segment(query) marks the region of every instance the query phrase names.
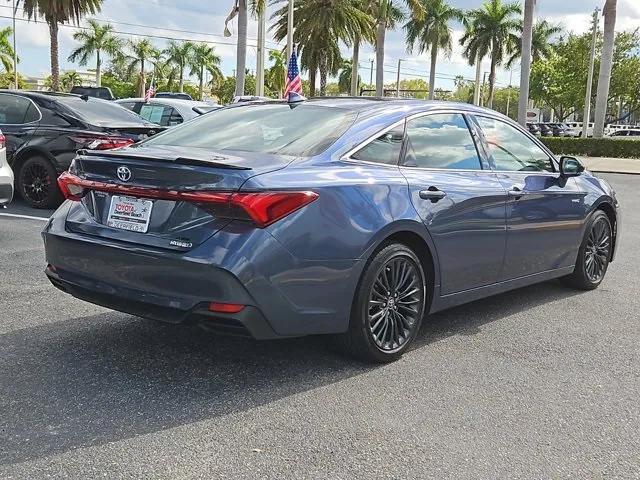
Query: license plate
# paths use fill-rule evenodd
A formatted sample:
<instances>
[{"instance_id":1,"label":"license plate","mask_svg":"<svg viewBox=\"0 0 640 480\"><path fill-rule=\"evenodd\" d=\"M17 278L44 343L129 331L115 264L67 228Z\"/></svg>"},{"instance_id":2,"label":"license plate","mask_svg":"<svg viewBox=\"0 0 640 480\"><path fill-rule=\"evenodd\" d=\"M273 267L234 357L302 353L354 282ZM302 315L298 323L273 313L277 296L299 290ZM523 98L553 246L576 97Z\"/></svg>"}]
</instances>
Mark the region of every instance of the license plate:
<instances>
[{"instance_id":1,"label":"license plate","mask_svg":"<svg viewBox=\"0 0 640 480\"><path fill-rule=\"evenodd\" d=\"M123 196L113 196L111 200L107 221L107 225L110 227L136 232L147 233L151 211L153 205L152 201Z\"/></svg>"}]
</instances>

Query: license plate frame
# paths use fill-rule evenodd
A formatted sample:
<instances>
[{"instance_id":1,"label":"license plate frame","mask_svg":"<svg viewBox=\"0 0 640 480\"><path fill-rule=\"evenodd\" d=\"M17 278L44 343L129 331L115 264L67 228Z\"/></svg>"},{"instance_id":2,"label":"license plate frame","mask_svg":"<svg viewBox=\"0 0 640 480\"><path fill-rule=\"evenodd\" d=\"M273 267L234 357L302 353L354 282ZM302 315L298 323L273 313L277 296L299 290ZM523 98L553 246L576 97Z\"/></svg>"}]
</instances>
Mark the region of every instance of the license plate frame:
<instances>
[{"instance_id":1,"label":"license plate frame","mask_svg":"<svg viewBox=\"0 0 640 480\"><path fill-rule=\"evenodd\" d=\"M107 226L112 228L139 233L147 233L149 226L151 213L153 206L153 201L129 196L114 195L111 199L107 217Z\"/></svg>"}]
</instances>

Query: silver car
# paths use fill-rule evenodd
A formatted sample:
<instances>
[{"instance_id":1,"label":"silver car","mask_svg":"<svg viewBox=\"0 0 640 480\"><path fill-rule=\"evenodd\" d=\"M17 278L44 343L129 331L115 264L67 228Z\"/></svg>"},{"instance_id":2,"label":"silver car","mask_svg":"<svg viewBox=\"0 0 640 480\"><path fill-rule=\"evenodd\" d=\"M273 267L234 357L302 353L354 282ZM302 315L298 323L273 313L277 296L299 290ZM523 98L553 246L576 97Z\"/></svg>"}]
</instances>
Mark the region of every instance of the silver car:
<instances>
[{"instance_id":1,"label":"silver car","mask_svg":"<svg viewBox=\"0 0 640 480\"><path fill-rule=\"evenodd\" d=\"M146 101L142 98L125 98L114 102L142 116L146 120L160 125L164 127L169 127L177 125L197 117L200 115L222 107L219 105L199 101L165 98L152 98Z\"/></svg>"},{"instance_id":2,"label":"silver car","mask_svg":"<svg viewBox=\"0 0 640 480\"><path fill-rule=\"evenodd\" d=\"M14 175L12 170L7 161L6 154L6 138L0 131L0 207L3 207L10 203L13 197L14 183Z\"/></svg>"}]
</instances>

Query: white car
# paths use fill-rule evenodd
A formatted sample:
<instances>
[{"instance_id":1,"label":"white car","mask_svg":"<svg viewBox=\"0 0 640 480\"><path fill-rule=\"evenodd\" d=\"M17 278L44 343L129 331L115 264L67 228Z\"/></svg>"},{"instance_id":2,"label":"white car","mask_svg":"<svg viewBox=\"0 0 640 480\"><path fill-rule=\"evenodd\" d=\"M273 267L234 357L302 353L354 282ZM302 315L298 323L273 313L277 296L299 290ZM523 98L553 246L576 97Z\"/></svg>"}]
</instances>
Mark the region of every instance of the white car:
<instances>
[{"instance_id":1,"label":"white car","mask_svg":"<svg viewBox=\"0 0 640 480\"><path fill-rule=\"evenodd\" d=\"M7 161L6 154L6 138L0 131L0 207L3 207L10 203L13 197L14 189L14 175L12 170Z\"/></svg>"},{"instance_id":2,"label":"white car","mask_svg":"<svg viewBox=\"0 0 640 480\"><path fill-rule=\"evenodd\" d=\"M581 137L582 135L583 122L569 122L566 124L573 129L577 130L578 132L578 136ZM593 137L594 125L594 123L590 122L589 121L587 128L587 137Z\"/></svg>"},{"instance_id":3,"label":"white car","mask_svg":"<svg viewBox=\"0 0 640 480\"><path fill-rule=\"evenodd\" d=\"M621 139L640 140L640 128L625 128L613 132L608 136L614 139Z\"/></svg>"},{"instance_id":4,"label":"white car","mask_svg":"<svg viewBox=\"0 0 640 480\"><path fill-rule=\"evenodd\" d=\"M165 98L152 98L146 101L142 98L127 98L114 101L115 102L141 116L146 120L157 124L164 127L169 127L177 125L203 114L221 108L220 105L199 101Z\"/></svg>"}]
</instances>

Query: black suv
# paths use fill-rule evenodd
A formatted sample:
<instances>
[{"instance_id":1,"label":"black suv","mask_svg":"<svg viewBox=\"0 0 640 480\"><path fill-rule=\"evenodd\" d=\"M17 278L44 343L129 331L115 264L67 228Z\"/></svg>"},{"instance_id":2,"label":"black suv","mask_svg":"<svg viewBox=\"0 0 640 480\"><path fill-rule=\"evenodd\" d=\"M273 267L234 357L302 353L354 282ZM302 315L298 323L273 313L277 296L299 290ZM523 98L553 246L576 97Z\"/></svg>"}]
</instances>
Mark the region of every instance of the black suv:
<instances>
[{"instance_id":1,"label":"black suv","mask_svg":"<svg viewBox=\"0 0 640 480\"><path fill-rule=\"evenodd\" d=\"M72 87L72 88L70 93L79 95L83 95L91 97L99 98L105 100L115 100L111 90L107 87L76 86Z\"/></svg>"},{"instance_id":2,"label":"black suv","mask_svg":"<svg viewBox=\"0 0 640 480\"><path fill-rule=\"evenodd\" d=\"M163 130L160 126L146 121L137 115L115 103L90 97L56 93L1 90L0 95L0 129L6 138L7 159L14 172L16 189L25 201L35 208L54 208L63 200L56 181L59 174L68 168L78 149L89 149L102 150L126 146Z\"/></svg>"}]
</instances>

